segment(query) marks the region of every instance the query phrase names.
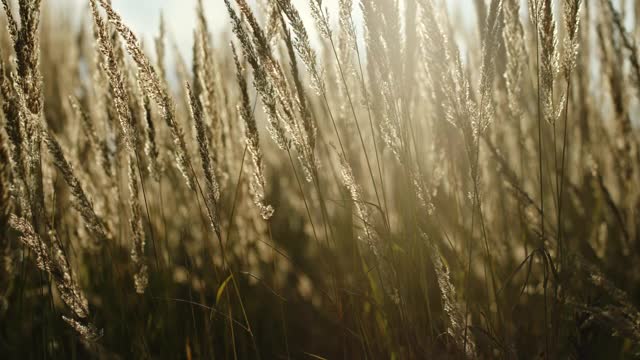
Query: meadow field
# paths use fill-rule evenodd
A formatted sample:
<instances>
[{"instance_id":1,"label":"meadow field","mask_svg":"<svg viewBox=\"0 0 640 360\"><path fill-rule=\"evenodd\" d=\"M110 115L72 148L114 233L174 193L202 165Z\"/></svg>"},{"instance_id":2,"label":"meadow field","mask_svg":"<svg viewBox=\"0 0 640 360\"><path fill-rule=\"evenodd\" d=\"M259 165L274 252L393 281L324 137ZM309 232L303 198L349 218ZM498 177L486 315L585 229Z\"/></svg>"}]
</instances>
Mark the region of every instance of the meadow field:
<instances>
[{"instance_id":1,"label":"meadow field","mask_svg":"<svg viewBox=\"0 0 640 360\"><path fill-rule=\"evenodd\" d=\"M87 0L77 7L78 21L42 0L1 0L0 27L0 359L636 359L640 353L640 0L474 0L463 15L447 0L309 0L215 0L224 13L226 31L214 31L204 9L211 3L197 0L189 27L194 27L192 53L186 56L162 17L154 34L137 34L120 14L117 0Z\"/></svg>"}]
</instances>

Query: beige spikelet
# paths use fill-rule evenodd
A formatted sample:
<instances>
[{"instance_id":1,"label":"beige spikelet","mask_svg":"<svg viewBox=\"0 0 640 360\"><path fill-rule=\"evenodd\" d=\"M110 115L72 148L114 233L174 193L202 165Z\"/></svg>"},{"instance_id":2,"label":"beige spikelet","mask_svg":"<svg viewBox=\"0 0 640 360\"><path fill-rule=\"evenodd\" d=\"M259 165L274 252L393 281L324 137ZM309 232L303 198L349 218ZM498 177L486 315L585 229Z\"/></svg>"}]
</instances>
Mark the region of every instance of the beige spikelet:
<instances>
[{"instance_id":1,"label":"beige spikelet","mask_svg":"<svg viewBox=\"0 0 640 360\"><path fill-rule=\"evenodd\" d=\"M189 84L187 82L186 87L187 94L189 98L189 103L191 110L191 114L194 124L196 132L196 136L200 154L204 176L205 174L207 208L211 226L220 236L220 225L219 216L217 212L217 201L220 196L220 191L211 159L209 151L209 141L206 134L205 126L203 116L204 116L201 102L195 97Z\"/></svg>"},{"instance_id":2,"label":"beige spikelet","mask_svg":"<svg viewBox=\"0 0 640 360\"><path fill-rule=\"evenodd\" d=\"M10 157L6 146L7 142L3 132L0 129L0 270L2 270L2 266L4 246L4 229L7 229L7 225L9 220L9 217L12 212L12 204L10 191L11 183L11 178Z\"/></svg>"},{"instance_id":3,"label":"beige spikelet","mask_svg":"<svg viewBox=\"0 0 640 360\"><path fill-rule=\"evenodd\" d=\"M78 333L83 340L90 342L95 342L103 336L103 330L95 327L92 323L86 322L82 322L69 317L63 315L62 319Z\"/></svg>"},{"instance_id":4,"label":"beige spikelet","mask_svg":"<svg viewBox=\"0 0 640 360\"><path fill-rule=\"evenodd\" d=\"M69 187L74 200L72 204L79 212L85 223L85 225L92 233L95 237L94 242L97 245L103 245L110 237L109 233L100 217L95 213L93 205L87 196L79 180L75 175L71 164L67 161L60 145L53 135L48 130L44 130L43 135L44 141L53 159L54 164L62 174L65 181Z\"/></svg>"},{"instance_id":5,"label":"beige spikelet","mask_svg":"<svg viewBox=\"0 0 640 360\"><path fill-rule=\"evenodd\" d=\"M457 346L461 348L465 347L464 352L468 358L476 358L475 342L470 338L464 328L465 323L462 311L458 307L455 288L450 278L448 266L442 260L442 256L438 247L423 231L421 234L429 249L429 255L434 267L437 278L438 285L440 289L442 305L447 316L447 332L454 340Z\"/></svg>"},{"instance_id":6,"label":"beige spikelet","mask_svg":"<svg viewBox=\"0 0 640 360\"><path fill-rule=\"evenodd\" d=\"M278 0L278 4L289 20L295 36L294 42L294 46L311 77L313 89L320 95L326 92L325 86L321 76L321 71L318 66L316 53L310 43L308 34L297 9L292 4L290 0Z\"/></svg>"},{"instance_id":7,"label":"beige spikelet","mask_svg":"<svg viewBox=\"0 0 640 360\"><path fill-rule=\"evenodd\" d=\"M130 156L128 161L129 197L129 205L131 214L129 219L131 231L133 237L132 242L131 257L135 268L134 281L136 292L140 294L144 293L148 283L148 267L145 254L145 235L142 223L141 210L135 161L135 157Z\"/></svg>"},{"instance_id":8,"label":"beige spikelet","mask_svg":"<svg viewBox=\"0 0 640 360\"><path fill-rule=\"evenodd\" d=\"M24 219L13 216L10 219L10 226L21 234L19 240L32 251L36 256L36 264L40 270L48 272L55 281L62 299L65 303L74 313L78 318L86 318L89 312L87 301L79 287L73 278L66 258L53 231L49 231L50 245L44 242L41 238L34 230L31 224Z\"/></svg>"},{"instance_id":9,"label":"beige spikelet","mask_svg":"<svg viewBox=\"0 0 640 360\"><path fill-rule=\"evenodd\" d=\"M277 107L277 102L272 84L268 80L267 75L257 56L251 39L241 20L235 11L231 6L229 0L225 0L227 9L232 21L232 28L234 33L240 42L243 53L246 59L254 70L254 79L253 84L260 96L265 114L266 113L268 122L267 129L273 140L281 149L286 150L291 147L291 141L288 137L280 114Z\"/></svg>"},{"instance_id":10,"label":"beige spikelet","mask_svg":"<svg viewBox=\"0 0 640 360\"><path fill-rule=\"evenodd\" d=\"M259 135L255 118L251 108L245 75L245 70L239 60L238 56L234 47L232 47L233 56L236 68L237 81L240 87L241 99L237 107L241 118L244 121L246 142L248 150L252 157L253 163L253 177L250 184L256 206L260 209L261 216L266 220L270 219L274 212L273 207L265 202L265 182L263 156L260 148Z\"/></svg>"},{"instance_id":11,"label":"beige spikelet","mask_svg":"<svg viewBox=\"0 0 640 360\"><path fill-rule=\"evenodd\" d=\"M121 18L113 9L109 3L105 0L90 0L95 8L96 1L105 9L109 21L113 24L120 35L124 40L128 52L138 67L139 75L145 90L146 90L154 101L159 105L161 114L170 130L172 139L174 143L174 154L176 158L176 165L183 176L186 184L190 189L194 189L186 144L183 130L176 121L175 114L175 106L167 90L162 84L155 70L141 48L135 35L123 22ZM98 18L98 13L93 17Z\"/></svg>"},{"instance_id":12,"label":"beige spikelet","mask_svg":"<svg viewBox=\"0 0 640 360\"><path fill-rule=\"evenodd\" d=\"M106 176L111 177L112 174L109 157L109 152L107 146L103 140L99 138L92 120L90 116L81 106L77 98L70 96L69 99L70 104L76 115L80 119L85 135L87 138L90 145L94 152L99 165L105 173Z\"/></svg>"},{"instance_id":13,"label":"beige spikelet","mask_svg":"<svg viewBox=\"0 0 640 360\"><path fill-rule=\"evenodd\" d=\"M581 6L582 0L564 0L564 20L565 28L564 51L564 55L562 61L562 66L566 78L576 68L576 61L578 53L579 41L579 32L580 16L579 12Z\"/></svg>"},{"instance_id":14,"label":"beige spikelet","mask_svg":"<svg viewBox=\"0 0 640 360\"><path fill-rule=\"evenodd\" d=\"M504 21L503 36L507 58L504 76L506 83L507 96L509 109L511 113L511 118L517 121L521 116L522 110L520 105L522 88L521 82L526 70L525 66L526 62L526 51L524 41L524 31L519 16L519 0L506 0L504 4Z\"/></svg>"}]
</instances>

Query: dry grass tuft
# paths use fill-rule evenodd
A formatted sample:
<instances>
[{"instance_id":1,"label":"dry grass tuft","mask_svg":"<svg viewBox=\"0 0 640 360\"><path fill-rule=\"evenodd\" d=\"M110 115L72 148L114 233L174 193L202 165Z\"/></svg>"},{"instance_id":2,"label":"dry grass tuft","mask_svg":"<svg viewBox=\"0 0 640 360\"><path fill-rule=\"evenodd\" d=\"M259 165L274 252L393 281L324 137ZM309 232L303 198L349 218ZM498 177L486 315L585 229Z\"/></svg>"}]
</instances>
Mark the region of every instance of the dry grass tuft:
<instances>
[{"instance_id":1,"label":"dry grass tuft","mask_svg":"<svg viewBox=\"0 0 640 360\"><path fill-rule=\"evenodd\" d=\"M195 4L192 54L180 54L165 13L148 50L119 14L121 3L93 0L79 12L83 22L66 21L67 13L38 1L4 0L0 44L0 358L283 358L353 359L633 358L640 353L640 279L636 272L640 256L640 134L638 126L640 2L619 1L543 0L519 0L478 0L460 17L453 2L430 0L307 1L224 0L229 32L213 33L208 11L224 6L199 0Z\"/></svg>"}]
</instances>

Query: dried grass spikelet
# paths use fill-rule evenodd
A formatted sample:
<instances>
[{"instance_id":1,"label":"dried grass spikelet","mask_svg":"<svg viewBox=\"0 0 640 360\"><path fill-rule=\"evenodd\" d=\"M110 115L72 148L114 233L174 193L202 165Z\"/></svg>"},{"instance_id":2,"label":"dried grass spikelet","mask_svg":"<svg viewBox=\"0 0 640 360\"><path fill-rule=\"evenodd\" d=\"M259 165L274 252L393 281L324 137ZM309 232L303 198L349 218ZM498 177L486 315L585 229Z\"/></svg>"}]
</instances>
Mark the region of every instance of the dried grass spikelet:
<instances>
[{"instance_id":1,"label":"dried grass spikelet","mask_svg":"<svg viewBox=\"0 0 640 360\"><path fill-rule=\"evenodd\" d=\"M551 0L543 0L538 6L538 12L535 20L538 25L538 35L540 39L540 85L542 109L543 118L551 124L555 124L556 118L553 96L555 77L559 70L559 54L557 51L557 33Z\"/></svg>"},{"instance_id":2,"label":"dried grass spikelet","mask_svg":"<svg viewBox=\"0 0 640 360\"><path fill-rule=\"evenodd\" d=\"M3 305L7 303L9 295L5 290L5 285L9 284L14 275L12 256L12 249L11 244L7 236L7 232L10 216L13 210L13 205L11 193L12 181L11 176L10 157L6 146L7 142L3 132L0 128L0 287L6 293L0 294L0 316L5 310Z\"/></svg>"},{"instance_id":3,"label":"dried grass spikelet","mask_svg":"<svg viewBox=\"0 0 640 360\"><path fill-rule=\"evenodd\" d=\"M354 207L354 216L361 221L363 230L358 236L358 240L364 243L372 255L375 261L381 287L388 298L397 305L401 304L402 299L397 288L395 287L397 276L393 267L389 262L384 249L388 249L382 241L381 237L372 224L370 210L366 201L362 195L362 191L356 180L351 166L344 156L338 154L340 161L340 176L343 184L347 189L352 203Z\"/></svg>"},{"instance_id":4,"label":"dried grass spikelet","mask_svg":"<svg viewBox=\"0 0 640 360\"><path fill-rule=\"evenodd\" d=\"M19 113L19 119L22 123L21 129L26 152L26 163L27 169L31 177L30 181L34 181L33 177L38 175L37 173L40 166L40 145L41 137L40 130L42 126L42 113L33 113L29 110L28 105L29 100L27 96L19 85L19 75L11 72L10 77L14 84L13 87L15 91L18 103ZM33 190L38 191L34 186ZM34 184L29 185L36 186Z\"/></svg>"},{"instance_id":5,"label":"dried grass spikelet","mask_svg":"<svg viewBox=\"0 0 640 360\"><path fill-rule=\"evenodd\" d=\"M5 120L5 128L10 145L7 149L10 153L11 164L15 176L22 181L26 183L27 180L25 159L26 141L23 136L24 123L20 121L20 104L13 87L14 83L9 76L5 76L5 69L4 64L0 60L0 89L3 99L2 108Z\"/></svg>"},{"instance_id":6,"label":"dried grass spikelet","mask_svg":"<svg viewBox=\"0 0 640 360\"><path fill-rule=\"evenodd\" d=\"M499 18L501 6L501 1L493 1L484 26L482 50L481 75L479 90L479 103L472 97L469 76L464 66L460 55L460 51L454 41L450 41L444 30L447 26L439 24L442 22L446 24L446 20L442 21L438 19L437 13L431 0L421 0L423 12L427 18L423 32L433 32L432 34L424 33L426 37L425 47L433 46L443 52L446 62L443 64L438 52L429 51L428 65L436 82L440 78L435 90L436 98L441 99L442 105L441 111L446 120L458 129L468 145L467 149L474 159L477 152L480 136L493 118L492 90L493 86L495 66L491 60L497 46L500 25ZM476 162L471 163L473 174L478 166Z\"/></svg>"},{"instance_id":7,"label":"dried grass spikelet","mask_svg":"<svg viewBox=\"0 0 640 360\"><path fill-rule=\"evenodd\" d=\"M215 60L213 53L208 26L204 12L204 8L201 0L199 0L196 5L197 24L194 33L193 56L193 92L196 98L200 100L203 110L206 115L205 119L210 138L212 154L211 155L215 165L221 164L217 156L222 156L223 126L219 112L220 108L217 97L216 90L216 85L217 75L214 70Z\"/></svg>"},{"instance_id":8,"label":"dried grass spikelet","mask_svg":"<svg viewBox=\"0 0 640 360\"><path fill-rule=\"evenodd\" d=\"M426 64L432 84L430 90L438 108L441 116L454 125L458 126L455 114L459 105L466 102L467 89L468 85L456 80L459 73L451 64L455 66L460 62L459 53L456 48L454 42L449 40L444 30L447 26L442 24L444 16L440 16L431 0L419 0L418 4L421 14L419 28L419 33L421 37L420 46L424 63ZM370 19L371 27L377 32L381 31L377 28L375 19ZM368 13L373 12L369 9Z\"/></svg>"},{"instance_id":9,"label":"dried grass spikelet","mask_svg":"<svg viewBox=\"0 0 640 360\"><path fill-rule=\"evenodd\" d=\"M207 137L204 121L204 115L201 102L195 97L189 84L187 82L186 87L191 113L195 128L197 141L204 174L207 193L206 196L207 207L210 224L217 234L220 234L220 221L217 208L217 202L220 196L220 190L209 151L209 141Z\"/></svg>"},{"instance_id":10,"label":"dried grass spikelet","mask_svg":"<svg viewBox=\"0 0 640 360\"><path fill-rule=\"evenodd\" d=\"M18 112L23 126L21 130L30 136L23 136L22 154L25 158L26 171L24 181L29 199L25 202L33 216L44 217L44 194L41 161L41 138L39 130L39 124L43 106L43 94L42 77L40 71L40 38L39 33L41 0L28 1L24 0L18 1L19 11L19 26L15 20L7 1L3 0L3 5L7 19L9 33L15 54L16 74L12 79L19 103Z\"/></svg>"},{"instance_id":11,"label":"dried grass spikelet","mask_svg":"<svg viewBox=\"0 0 640 360\"><path fill-rule=\"evenodd\" d=\"M298 12L292 4L290 0L278 0L277 3L281 10L288 18L295 36L294 41L294 46L298 54L305 65L309 74L311 75L311 85L318 95L325 94L326 91L324 82L321 76L321 72L318 67L316 54L315 50L311 47L308 35L305 27Z\"/></svg>"},{"instance_id":12,"label":"dried grass spikelet","mask_svg":"<svg viewBox=\"0 0 640 360\"><path fill-rule=\"evenodd\" d=\"M313 170L316 166L313 157L313 148L314 134L309 132L314 128L310 124L309 118L302 118L302 125L295 113L299 104L299 98L295 97L291 92L288 82L281 65L276 60L273 55L269 44L263 31L250 8L245 0L235 0L242 14L251 31L251 37L256 56L264 68L266 78L271 84L276 96L282 116L283 124L293 143L299 155L299 159L305 173L305 179L310 182L312 179Z\"/></svg>"},{"instance_id":13,"label":"dried grass spikelet","mask_svg":"<svg viewBox=\"0 0 640 360\"><path fill-rule=\"evenodd\" d=\"M432 200L431 194L429 192L426 188L422 180L414 171L410 171L411 175L412 183L415 194L418 201L418 204L425 214L432 215L435 209L435 206Z\"/></svg>"},{"instance_id":14,"label":"dried grass spikelet","mask_svg":"<svg viewBox=\"0 0 640 360\"><path fill-rule=\"evenodd\" d=\"M38 32L40 24L40 0L32 1L18 1L20 21L20 27L15 20L7 1L3 0L3 5L7 19L9 34L15 54L15 73L5 75L13 85L16 95L14 104L18 116L15 120L21 123L18 128L22 133L20 155L24 156L24 170L20 169L17 173L23 180L24 188L24 211L39 217L44 217L44 188L42 179L41 154L41 138L38 129L43 106L43 96L42 77L40 73L40 37Z\"/></svg>"},{"instance_id":15,"label":"dried grass spikelet","mask_svg":"<svg viewBox=\"0 0 640 360\"><path fill-rule=\"evenodd\" d=\"M232 28L234 33L240 42L244 56L253 69L253 75L254 79L253 84L261 98L264 111L267 117L267 130L278 147L283 150L288 150L291 146L291 140L287 137L285 129L283 125L281 116L279 113L275 96L275 92L256 54L251 40L249 35L244 27L242 22L230 4L229 0L225 0L225 4L232 21Z\"/></svg>"},{"instance_id":16,"label":"dried grass spikelet","mask_svg":"<svg viewBox=\"0 0 640 360\"><path fill-rule=\"evenodd\" d=\"M20 233L20 241L26 245L36 256L36 264L40 270L48 272L53 278L60 293L61 298L64 302L77 317L82 318L86 318L89 313L87 301L78 285L75 281L70 270L67 258L61 248L54 232L49 230L50 245L46 244L34 230L31 224L25 220L12 215L9 221L11 227Z\"/></svg>"},{"instance_id":17,"label":"dried grass spikelet","mask_svg":"<svg viewBox=\"0 0 640 360\"><path fill-rule=\"evenodd\" d=\"M312 17L316 23L316 27L321 35L326 38L330 38L332 34L329 18L328 12L323 12L322 7L322 0L310 0L309 3Z\"/></svg>"},{"instance_id":18,"label":"dried grass spikelet","mask_svg":"<svg viewBox=\"0 0 640 360\"><path fill-rule=\"evenodd\" d=\"M391 48L398 45L390 45L388 37L393 35L387 34L384 9L379 8L383 5L373 2L361 2L361 8L363 12L367 34L367 52L371 60L369 67L371 101L369 105L372 109L374 116L378 117L378 122L382 139L399 163L404 161L401 155L404 151L402 137L407 133L400 128L401 121L397 103L401 89L398 65L399 61L392 56L401 50ZM435 18L432 5L429 0L424 0L421 6L424 13ZM429 29L434 31L433 37L436 38L439 32L435 31L437 22L427 20L428 16L423 17L424 24L429 24ZM450 70L442 66L441 74L446 74ZM442 51L439 55L446 53L446 48L441 46ZM439 64L447 64L444 60L438 59ZM429 45L425 45L424 48L434 48Z\"/></svg>"},{"instance_id":19,"label":"dried grass spikelet","mask_svg":"<svg viewBox=\"0 0 640 360\"><path fill-rule=\"evenodd\" d=\"M138 95L136 97L136 105L139 116L139 122L143 131L143 139L137 138L146 156L147 168L148 173L154 181L159 182L160 180L161 166L159 158L160 154L156 138L157 138L153 115L153 111L150 99L148 95L144 93L144 89L140 79L139 74L136 74L136 90ZM136 163L139 159L136 155Z\"/></svg>"},{"instance_id":20,"label":"dried grass spikelet","mask_svg":"<svg viewBox=\"0 0 640 360\"><path fill-rule=\"evenodd\" d=\"M118 57L119 49L113 47L113 42L109 39L106 26L99 15L96 3L93 0L91 3L94 20L95 30L95 36L100 50L107 63L102 65L107 76L112 90L114 104L117 114L119 120L120 126L128 151L133 154L136 150L135 137L135 129L132 123L129 106L129 94L125 85L125 78L121 71L124 60L121 55Z\"/></svg>"},{"instance_id":21,"label":"dried grass spikelet","mask_svg":"<svg viewBox=\"0 0 640 360\"><path fill-rule=\"evenodd\" d=\"M260 146L259 139L259 135L255 118L251 107L245 75L245 70L238 57L235 47L232 46L232 51L236 68L237 81L240 88L241 100L237 107L238 111L244 123L247 148L252 157L253 165L253 176L250 184L256 206L260 209L261 216L266 220L270 219L274 212L273 207L265 202L265 182L263 156Z\"/></svg>"},{"instance_id":22,"label":"dried grass spikelet","mask_svg":"<svg viewBox=\"0 0 640 360\"><path fill-rule=\"evenodd\" d=\"M266 11L267 15L266 20L266 36L269 42L273 46L277 46L278 41L280 40L281 30L282 30L279 24L279 17L280 10L279 10L277 1L264 0L263 2L259 2L263 9L266 5Z\"/></svg>"},{"instance_id":23,"label":"dried grass spikelet","mask_svg":"<svg viewBox=\"0 0 640 360\"><path fill-rule=\"evenodd\" d=\"M145 132L145 140L144 151L148 161L148 170L151 176L156 182L160 181L161 166L160 165L158 145L156 139L156 132L152 112L150 100L148 96L144 95L143 103L144 115L144 121L143 125Z\"/></svg>"},{"instance_id":24,"label":"dried grass spikelet","mask_svg":"<svg viewBox=\"0 0 640 360\"><path fill-rule=\"evenodd\" d=\"M144 229L142 224L141 209L135 163L135 156L129 155L128 166L129 205L131 214L129 219L131 231L133 237L132 241L131 258L135 268L134 281L136 292L143 295L148 283L148 267L145 254L145 236Z\"/></svg>"},{"instance_id":25,"label":"dried grass spikelet","mask_svg":"<svg viewBox=\"0 0 640 360\"><path fill-rule=\"evenodd\" d=\"M106 228L103 222L95 212L92 204L75 174L71 165L65 157L61 146L49 130L42 130L44 141L53 159L54 164L62 174L65 181L69 187L74 200L72 204L79 212L85 223L85 225L95 237L94 242L97 246L105 243L110 237L109 232Z\"/></svg>"},{"instance_id":26,"label":"dried grass spikelet","mask_svg":"<svg viewBox=\"0 0 640 360\"><path fill-rule=\"evenodd\" d=\"M526 49L524 41L524 32L519 14L520 9L518 0L506 0L504 3L504 17L503 38L505 46L506 57L507 55L504 77L505 78L508 104L511 117L516 121L522 116L522 109L520 105L522 89L521 83L526 70L525 65L527 60L526 55Z\"/></svg>"},{"instance_id":27,"label":"dried grass spikelet","mask_svg":"<svg viewBox=\"0 0 640 360\"><path fill-rule=\"evenodd\" d=\"M562 61L562 68L567 79L576 66L576 61L578 53L579 41L579 28L580 18L579 11L581 6L582 0L565 0L564 3L564 16L563 16L566 34L564 41L564 55Z\"/></svg>"},{"instance_id":28,"label":"dried grass spikelet","mask_svg":"<svg viewBox=\"0 0 640 360\"><path fill-rule=\"evenodd\" d=\"M499 45L499 36L502 24L500 20L500 15L502 11L502 0L492 0L489 8L489 12L486 21L483 39L482 52L481 78L480 87L480 106L478 114L479 118L473 123L473 133L477 141L493 118L493 101L492 96L495 68L495 53Z\"/></svg>"},{"instance_id":29,"label":"dried grass spikelet","mask_svg":"<svg viewBox=\"0 0 640 360\"><path fill-rule=\"evenodd\" d=\"M455 287L450 278L448 266L443 262L441 253L437 245L430 239L426 233L421 232L422 238L426 243L429 249L429 255L434 267L441 296L442 305L447 316L447 332L453 339L458 347L460 347L468 358L477 358L475 342L469 336L465 339L466 333L464 328L465 324L464 320L464 316L457 303Z\"/></svg>"},{"instance_id":30,"label":"dried grass spikelet","mask_svg":"<svg viewBox=\"0 0 640 360\"><path fill-rule=\"evenodd\" d=\"M97 11L96 1L105 9L108 19L114 26L125 42L127 50L138 67L140 78L145 89L153 100L160 106L161 114L170 130L171 136L174 143L174 154L176 158L176 165L183 176L186 184L191 190L195 189L192 178L183 130L176 121L175 114L175 106L166 88L162 84L148 58L144 53L138 42L137 38L134 34L123 22L120 16L116 13L108 2L104 0L91 0L92 5L95 10L93 15L96 22L99 18Z\"/></svg>"},{"instance_id":31,"label":"dried grass spikelet","mask_svg":"<svg viewBox=\"0 0 640 360\"><path fill-rule=\"evenodd\" d=\"M218 162L216 158L218 152L222 152L221 149L215 148L221 146L222 140L223 128L219 112L220 106L219 107L216 91L216 82L218 78L214 68L216 59L213 48L211 44L209 28L206 18L202 0L198 0L196 7L197 20L198 20L195 37L199 39L194 45L200 58L201 66L199 72L194 72L194 77L198 78L202 85L204 93L202 96L196 92L196 97L200 98L204 109L208 116L211 123L210 125L213 138L211 139L214 147L213 152L214 161Z\"/></svg>"},{"instance_id":32,"label":"dried grass spikelet","mask_svg":"<svg viewBox=\"0 0 640 360\"><path fill-rule=\"evenodd\" d=\"M355 30L355 26L353 22L352 14L353 10L353 0L339 0L339 23L342 30L345 33L346 37L345 39L347 44L355 49L357 45L357 40Z\"/></svg>"},{"instance_id":33,"label":"dried grass spikelet","mask_svg":"<svg viewBox=\"0 0 640 360\"><path fill-rule=\"evenodd\" d=\"M351 14L353 5L351 1L339 1L339 23L340 25L337 37L337 47L334 56L337 55L338 60L336 60L334 66L337 70L333 70L339 75L341 68L346 82L353 82L353 84L348 84L347 88L353 88L353 92L366 90L366 83L362 84L363 79L360 75L359 70L359 60L358 55L360 51L358 45ZM348 118L347 113L348 102L343 102L342 107L344 108L342 117ZM408 64L404 72L404 76L408 76L408 74L413 72ZM346 92L345 86L338 85L338 90ZM411 58L414 58L412 52ZM416 59L411 59L412 62Z\"/></svg>"},{"instance_id":34,"label":"dried grass spikelet","mask_svg":"<svg viewBox=\"0 0 640 360\"><path fill-rule=\"evenodd\" d=\"M193 33L192 60L192 68L191 70L193 78L192 84L192 89L193 95L197 98L203 97L206 98L206 92L204 80L206 76L203 69L205 60L204 57L204 52L202 42L202 38L199 34L197 28Z\"/></svg>"},{"instance_id":35,"label":"dried grass spikelet","mask_svg":"<svg viewBox=\"0 0 640 360\"><path fill-rule=\"evenodd\" d=\"M90 342L94 342L100 339L103 335L103 330L97 328L91 323L86 322L82 322L77 320L63 315L62 319L78 333L83 340Z\"/></svg>"},{"instance_id":36,"label":"dried grass spikelet","mask_svg":"<svg viewBox=\"0 0 640 360\"><path fill-rule=\"evenodd\" d=\"M20 27L15 20L8 4L7 0L1 0L7 17L10 38L13 43L13 47L16 54L16 69L18 76L17 82L20 86L22 91L25 95L27 108L32 114L40 114L43 106L43 100L41 96L42 88L42 79L39 69L40 59L39 55L40 39L39 35L40 15L40 8L41 0L32 0L34 1L20 0L18 3L19 7Z\"/></svg>"},{"instance_id":37,"label":"dried grass spikelet","mask_svg":"<svg viewBox=\"0 0 640 360\"><path fill-rule=\"evenodd\" d=\"M292 97L282 67L274 57L270 46L263 31L249 6L245 0L235 0L248 27L247 35L251 38L255 55L262 65L266 77L271 84L284 116L283 120L285 120L284 124L295 142L295 138L298 134L296 133L295 118L293 114L293 106L291 102Z\"/></svg>"},{"instance_id":38,"label":"dried grass spikelet","mask_svg":"<svg viewBox=\"0 0 640 360\"><path fill-rule=\"evenodd\" d=\"M351 200L355 207L356 213L355 215L362 221L365 229L364 239L371 250L379 261L382 255L382 251L379 237L371 227L369 208L367 206L362 197L360 186L357 183L351 166L343 156L339 156L340 160L340 172L343 185L348 189Z\"/></svg>"},{"instance_id":39,"label":"dried grass spikelet","mask_svg":"<svg viewBox=\"0 0 640 360\"><path fill-rule=\"evenodd\" d=\"M93 121L88 113L81 106L77 98L70 96L69 101L70 105L80 120L84 133L88 140L90 146L94 152L98 163L107 177L111 177L112 173L110 164L108 147L104 141L100 139L96 131Z\"/></svg>"},{"instance_id":40,"label":"dried grass spikelet","mask_svg":"<svg viewBox=\"0 0 640 360\"><path fill-rule=\"evenodd\" d=\"M11 189L11 166L9 153L7 149L7 142L4 134L0 129L0 270L4 269L1 267L3 259L5 228L6 230L10 215L12 212L12 205L10 187Z\"/></svg>"},{"instance_id":41,"label":"dried grass spikelet","mask_svg":"<svg viewBox=\"0 0 640 360\"><path fill-rule=\"evenodd\" d=\"M305 179L310 183L313 179L313 172L318 166L314 151L315 147L317 132L317 127L313 120L305 92L299 72L293 43L290 32L287 28L283 17L281 17L281 21L283 29L283 34L290 62L290 71L295 90L294 103L302 123L302 130L298 124L297 129L299 133L298 138L302 140L297 146L299 159L303 167L305 174Z\"/></svg>"},{"instance_id":42,"label":"dried grass spikelet","mask_svg":"<svg viewBox=\"0 0 640 360\"><path fill-rule=\"evenodd\" d=\"M193 56L193 75L192 90L194 98L198 99L202 108L203 132L207 137L211 167L217 179L216 183L221 188L225 186L229 177L229 167L233 162L233 155L228 153L230 138L228 123L224 121L224 93L218 94L218 82L223 82L215 68L216 64L216 57L214 57L208 27L201 2L197 6L198 24L194 33ZM216 191L216 200L219 196L219 190Z\"/></svg>"}]
</instances>

